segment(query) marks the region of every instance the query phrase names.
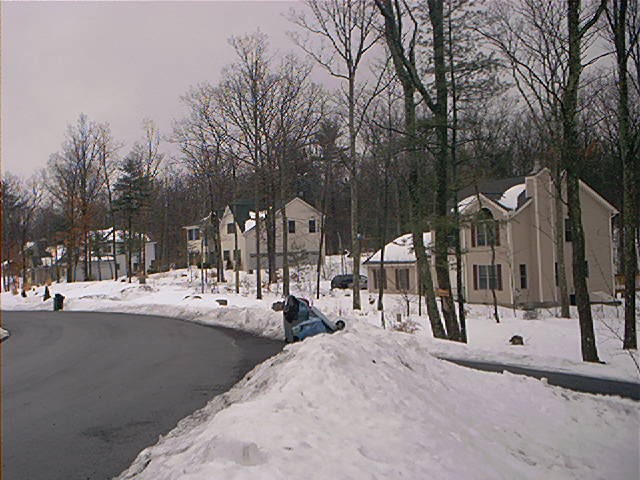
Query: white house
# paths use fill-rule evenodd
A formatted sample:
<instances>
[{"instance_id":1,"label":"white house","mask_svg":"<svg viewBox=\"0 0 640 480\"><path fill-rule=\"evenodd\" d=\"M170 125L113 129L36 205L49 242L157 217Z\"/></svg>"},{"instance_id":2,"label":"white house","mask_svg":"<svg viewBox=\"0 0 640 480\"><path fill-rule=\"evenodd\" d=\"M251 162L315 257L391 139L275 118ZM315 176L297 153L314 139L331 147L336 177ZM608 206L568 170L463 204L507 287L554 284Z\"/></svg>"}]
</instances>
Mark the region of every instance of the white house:
<instances>
[{"instance_id":1,"label":"white house","mask_svg":"<svg viewBox=\"0 0 640 480\"><path fill-rule=\"evenodd\" d=\"M300 198L296 197L276 210L276 257L277 267L281 269L283 251L282 216L284 211L287 221L287 240L289 264L293 266L298 265L313 264L317 262L320 246L322 213ZM257 265L256 242L256 217L252 201L239 201L227 206L220 216L220 239L223 262L226 269L233 269L234 250L240 262L240 270L254 270ZM214 248L211 238L207 235L206 218L198 224L184 227L187 237L187 250L191 264L197 263L204 254L205 262L213 254ZM260 256L262 269L268 266L266 231L264 225L265 212L260 212L259 216L261 223L260 246ZM321 255L324 257L324 246Z\"/></svg>"}]
</instances>

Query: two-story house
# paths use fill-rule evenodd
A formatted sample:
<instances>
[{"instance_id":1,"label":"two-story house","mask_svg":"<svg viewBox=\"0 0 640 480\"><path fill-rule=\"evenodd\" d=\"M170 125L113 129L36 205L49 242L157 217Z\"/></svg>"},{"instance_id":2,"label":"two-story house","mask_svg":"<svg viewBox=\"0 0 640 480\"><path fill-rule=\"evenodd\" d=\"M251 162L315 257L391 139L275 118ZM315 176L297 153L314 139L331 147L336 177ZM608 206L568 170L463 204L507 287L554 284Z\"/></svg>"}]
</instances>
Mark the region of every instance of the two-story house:
<instances>
[{"instance_id":1,"label":"two-story house","mask_svg":"<svg viewBox=\"0 0 640 480\"><path fill-rule=\"evenodd\" d=\"M460 213L465 220L461 232L463 286L467 301L471 303L492 303L494 290L499 304L522 306L558 305L559 294L555 243L554 190L550 171L545 169L526 177L494 182L479 186L477 192L464 197L459 203ZM613 247L611 221L617 210L586 184L580 181L580 195L585 236L589 291L593 299L612 298L614 294ZM385 281L390 293L406 291L417 292L417 274L410 234L389 243L390 256L385 255L385 279L380 276L380 251L365 262L370 276L369 289L373 292L378 290L379 281ZM573 301L572 256L571 232L568 226L566 200L563 215L563 245L569 292ZM454 260L450 256L451 284L455 286ZM429 245L433 233L425 234L425 244ZM433 282L437 285L432 264ZM396 256L403 261L398 263Z\"/></svg>"},{"instance_id":2,"label":"two-story house","mask_svg":"<svg viewBox=\"0 0 640 480\"><path fill-rule=\"evenodd\" d=\"M282 268L283 245L282 220L284 211L287 221L287 243L289 264L293 266L297 265L316 264L320 247L320 229L322 218L322 213L300 198L296 197L276 210L276 260L277 268ZM257 267L256 240L256 216L252 201L238 201L228 206L219 214L220 222L220 241L223 263L226 269L233 269L234 250L240 263L240 270L253 270ZM204 248L205 262L214 251L211 239L206 235L207 223L203 221L198 224L185 227L187 235L187 250L193 263L199 262ZM266 231L264 227L264 212L258 212L261 223L260 242L260 256L262 269L268 266Z\"/></svg>"}]
</instances>

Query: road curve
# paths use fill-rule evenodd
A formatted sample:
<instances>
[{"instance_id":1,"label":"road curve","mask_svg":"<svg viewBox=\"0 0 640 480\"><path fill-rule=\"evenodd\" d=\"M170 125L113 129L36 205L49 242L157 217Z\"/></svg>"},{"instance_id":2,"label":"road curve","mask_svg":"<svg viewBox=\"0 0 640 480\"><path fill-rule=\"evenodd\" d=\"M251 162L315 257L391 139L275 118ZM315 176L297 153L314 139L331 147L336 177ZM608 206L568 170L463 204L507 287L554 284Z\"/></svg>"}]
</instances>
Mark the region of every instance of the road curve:
<instances>
[{"instance_id":1,"label":"road curve","mask_svg":"<svg viewBox=\"0 0 640 480\"><path fill-rule=\"evenodd\" d=\"M207 327L164 317L103 313L61 312L2 312L2 323L12 334L0 347L2 363L2 479L7 480L104 479L113 477L126 468L141 450L172 429L180 419L205 405L212 397L227 390L255 365L280 351L282 343L227 329Z\"/></svg>"}]
</instances>

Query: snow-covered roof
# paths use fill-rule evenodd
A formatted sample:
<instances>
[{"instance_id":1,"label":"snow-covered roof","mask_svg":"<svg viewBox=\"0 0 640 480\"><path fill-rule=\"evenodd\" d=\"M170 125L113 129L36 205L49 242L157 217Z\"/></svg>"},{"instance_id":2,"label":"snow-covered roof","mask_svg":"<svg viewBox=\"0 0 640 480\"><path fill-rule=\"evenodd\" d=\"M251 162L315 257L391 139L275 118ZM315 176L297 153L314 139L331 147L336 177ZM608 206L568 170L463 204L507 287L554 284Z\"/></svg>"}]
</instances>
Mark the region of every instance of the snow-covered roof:
<instances>
[{"instance_id":1,"label":"snow-covered roof","mask_svg":"<svg viewBox=\"0 0 640 480\"><path fill-rule=\"evenodd\" d=\"M112 235L113 229L109 228L110 229L96 230L91 233L100 236L103 240L107 240L112 241ZM116 230L116 242L126 242L126 232L122 230ZM144 237L146 242L150 242L150 238L145 233Z\"/></svg>"},{"instance_id":2,"label":"snow-covered roof","mask_svg":"<svg viewBox=\"0 0 640 480\"><path fill-rule=\"evenodd\" d=\"M505 191L499 198L492 198L482 193L479 194L482 197L508 210L516 210L521 206L518 202L518 198L526 191L526 183L521 183L512 186ZM473 194L466 197L458 203L458 208L461 213L463 213L472 206L477 199L478 198L478 194Z\"/></svg>"},{"instance_id":3,"label":"snow-covered roof","mask_svg":"<svg viewBox=\"0 0 640 480\"><path fill-rule=\"evenodd\" d=\"M513 186L506 190L502 196L498 201L498 203L507 208L511 210L517 209L518 205L518 198L520 194L524 192L526 188L525 183L521 183Z\"/></svg>"},{"instance_id":4,"label":"snow-covered roof","mask_svg":"<svg viewBox=\"0 0 640 480\"><path fill-rule=\"evenodd\" d=\"M407 233L397 238L385 246L384 259L384 263L411 263L416 261L416 258L413 246L412 233ZM381 259L381 250L379 250L367 259L364 263L380 263ZM430 246L432 242L431 237L431 232L426 232L422 234L425 247Z\"/></svg>"},{"instance_id":5,"label":"snow-covered roof","mask_svg":"<svg viewBox=\"0 0 640 480\"><path fill-rule=\"evenodd\" d=\"M245 221L244 226L244 231L246 232L254 228L256 223L255 221L255 217L256 217L255 211L250 211L249 214L249 219ZM266 210L262 210L258 212L261 219L262 219L266 218L267 212Z\"/></svg>"}]
</instances>

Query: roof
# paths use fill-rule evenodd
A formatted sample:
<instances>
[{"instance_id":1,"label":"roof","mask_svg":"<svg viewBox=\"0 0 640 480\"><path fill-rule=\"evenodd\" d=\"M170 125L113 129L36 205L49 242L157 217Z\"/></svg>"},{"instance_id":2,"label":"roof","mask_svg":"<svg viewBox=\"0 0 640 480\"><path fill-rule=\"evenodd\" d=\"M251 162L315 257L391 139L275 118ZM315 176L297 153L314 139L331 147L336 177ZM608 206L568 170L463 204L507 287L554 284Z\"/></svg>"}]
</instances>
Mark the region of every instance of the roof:
<instances>
[{"instance_id":1,"label":"roof","mask_svg":"<svg viewBox=\"0 0 640 480\"><path fill-rule=\"evenodd\" d=\"M489 200L507 210L516 210L524 204L526 200L526 190L525 177L512 177L507 179L489 180L460 190L458 197L463 199L458 202L458 207L462 212L472 204L479 194Z\"/></svg>"},{"instance_id":2,"label":"roof","mask_svg":"<svg viewBox=\"0 0 640 480\"><path fill-rule=\"evenodd\" d=\"M250 212L253 208L255 202L251 200L235 200L229 207L234 217L235 221L239 226L241 231L244 232L246 228L245 224L250 217Z\"/></svg>"},{"instance_id":3,"label":"roof","mask_svg":"<svg viewBox=\"0 0 640 480\"><path fill-rule=\"evenodd\" d=\"M507 190L516 185L525 183L525 176L519 176L502 179L496 179L486 180L462 189L458 193L458 198L461 199L476 195L476 192L481 193L493 201L498 201Z\"/></svg>"},{"instance_id":4,"label":"roof","mask_svg":"<svg viewBox=\"0 0 640 480\"><path fill-rule=\"evenodd\" d=\"M390 242L385 246L384 259L384 263L414 263L416 258L413 246L412 233L407 233ZM378 250L363 263L366 264L379 264L381 260L381 250ZM425 232L423 235L423 240L426 248L432 244L431 236L431 232Z\"/></svg>"}]
</instances>

